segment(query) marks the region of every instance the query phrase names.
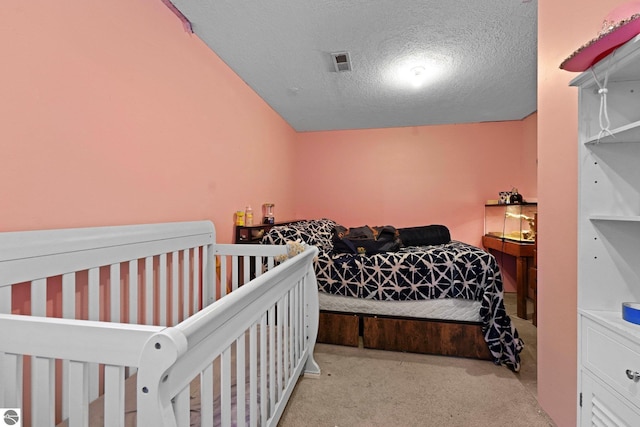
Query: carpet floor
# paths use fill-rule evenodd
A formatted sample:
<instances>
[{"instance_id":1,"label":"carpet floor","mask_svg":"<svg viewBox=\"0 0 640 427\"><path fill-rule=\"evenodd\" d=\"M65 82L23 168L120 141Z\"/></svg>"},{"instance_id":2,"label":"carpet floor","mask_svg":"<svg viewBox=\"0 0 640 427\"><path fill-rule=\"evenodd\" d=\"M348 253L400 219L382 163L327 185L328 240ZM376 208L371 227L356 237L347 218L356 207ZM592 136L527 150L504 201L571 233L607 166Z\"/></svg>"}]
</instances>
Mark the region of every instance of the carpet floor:
<instances>
[{"instance_id":1,"label":"carpet floor","mask_svg":"<svg viewBox=\"0 0 640 427\"><path fill-rule=\"evenodd\" d=\"M279 423L279 427L318 426L340 427L413 426L461 426L477 427L496 426L523 427L554 426L553 422L537 403L535 392L535 327L528 321L511 315L525 343L526 353L522 353L522 371L516 374L504 367L496 366L492 362L472 359L393 352L352 347L317 344L314 355L322 371L319 378L301 377Z\"/></svg>"}]
</instances>

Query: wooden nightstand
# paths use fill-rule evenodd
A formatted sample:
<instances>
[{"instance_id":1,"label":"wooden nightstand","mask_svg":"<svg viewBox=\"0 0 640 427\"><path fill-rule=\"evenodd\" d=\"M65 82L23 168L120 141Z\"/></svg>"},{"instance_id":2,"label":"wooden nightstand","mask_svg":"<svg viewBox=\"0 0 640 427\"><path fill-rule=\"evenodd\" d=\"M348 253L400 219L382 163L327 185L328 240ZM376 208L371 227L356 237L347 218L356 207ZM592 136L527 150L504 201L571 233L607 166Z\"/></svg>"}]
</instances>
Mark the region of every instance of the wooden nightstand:
<instances>
[{"instance_id":1,"label":"wooden nightstand","mask_svg":"<svg viewBox=\"0 0 640 427\"><path fill-rule=\"evenodd\" d=\"M262 238L269 230L275 226L290 224L301 220L290 220L292 221L277 222L273 224L258 224L250 226L235 226L235 243L240 244L259 244Z\"/></svg>"}]
</instances>

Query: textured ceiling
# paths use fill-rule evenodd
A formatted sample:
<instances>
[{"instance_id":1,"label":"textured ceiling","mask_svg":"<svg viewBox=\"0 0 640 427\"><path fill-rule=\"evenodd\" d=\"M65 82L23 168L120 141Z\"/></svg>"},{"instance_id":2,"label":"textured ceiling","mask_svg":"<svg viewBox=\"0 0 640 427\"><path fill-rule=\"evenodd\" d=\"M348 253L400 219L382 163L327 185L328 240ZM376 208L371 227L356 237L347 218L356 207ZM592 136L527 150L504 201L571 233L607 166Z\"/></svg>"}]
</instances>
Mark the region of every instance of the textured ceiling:
<instances>
[{"instance_id":1,"label":"textured ceiling","mask_svg":"<svg viewBox=\"0 0 640 427\"><path fill-rule=\"evenodd\" d=\"M275 0L170 0L192 25L193 31L259 95L297 131L374 128L510 120L520 120L536 110L537 0ZM400 69L406 72L416 66L423 66L427 75L434 70L434 75L417 87L397 76ZM348 51L353 70L336 73L330 53Z\"/></svg>"}]
</instances>

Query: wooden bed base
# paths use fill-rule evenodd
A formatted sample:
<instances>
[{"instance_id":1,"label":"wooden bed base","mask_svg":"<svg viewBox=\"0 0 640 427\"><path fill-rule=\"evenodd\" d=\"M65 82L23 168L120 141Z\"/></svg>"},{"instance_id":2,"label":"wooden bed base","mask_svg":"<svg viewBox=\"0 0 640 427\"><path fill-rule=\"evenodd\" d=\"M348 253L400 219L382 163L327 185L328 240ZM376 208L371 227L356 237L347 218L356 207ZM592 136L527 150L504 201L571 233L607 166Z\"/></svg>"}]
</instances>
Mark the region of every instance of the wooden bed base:
<instances>
[{"instance_id":1,"label":"wooden bed base","mask_svg":"<svg viewBox=\"0 0 640 427\"><path fill-rule=\"evenodd\" d=\"M491 355L481 330L481 324L476 322L463 322L382 316L321 311L317 341L323 343L351 346L359 346L361 336L364 348L473 358L491 360Z\"/></svg>"}]
</instances>

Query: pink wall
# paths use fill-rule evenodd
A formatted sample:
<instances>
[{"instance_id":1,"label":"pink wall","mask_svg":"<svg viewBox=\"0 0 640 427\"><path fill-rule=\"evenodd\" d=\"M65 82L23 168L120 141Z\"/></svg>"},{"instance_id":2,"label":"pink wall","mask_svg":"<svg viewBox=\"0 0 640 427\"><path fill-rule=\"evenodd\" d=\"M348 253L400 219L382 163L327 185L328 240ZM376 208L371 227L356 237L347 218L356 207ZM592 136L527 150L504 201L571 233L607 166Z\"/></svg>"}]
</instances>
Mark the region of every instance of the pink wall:
<instances>
[{"instance_id":1,"label":"pink wall","mask_svg":"<svg viewBox=\"0 0 640 427\"><path fill-rule=\"evenodd\" d=\"M454 239L481 246L481 237L484 232L484 205L488 199L497 199L499 190L510 190L514 185L527 198L536 198L536 113L521 121L344 131L302 133L298 135L297 154L297 216L301 218L329 217L346 226L390 224L399 227L429 224L444 224L448 226ZM500 258L505 280L505 291L515 291L515 258L506 255Z\"/></svg>"},{"instance_id":2,"label":"pink wall","mask_svg":"<svg viewBox=\"0 0 640 427\"><path fill-rule=\"evenodd\" d=\"M14 230L205 219L215 221L219 241L231 241L234 212L249 203L257 208L266 201L275 203L281 216L294 216L291 160L295 132L194 35L185 32L179 19L159 0L116 0L105 2L32 0L28 2L3 2L0 6L0 81L4 82L0 102L0 183L0 230ZM277 169L265 165L268 161L278 161Z\"/></svg>"},{"instance_id":3,"label":"pink wall","mask_svg":"<svg viewBox=\"0 0 640 427\"><path fill-rule=\"evenodd\" d=\"M526 182L526 186L519 190L531 201L536 201L538 193L537 181L538 159L538 139L537 128L538 122L537 112L522 120L522 129L523 133L522 140L522 159L521 163L523 176L530 178Z\"/></svg>"},{"instance_id":4,"label":"pink wall","mask_svg":"<svg viewBox=\"0 0 640 427\"><path fill-rule=\"evenodd\" d=\"M301 217L329 217L347 226L392 224L398 227L438 223L448 225L454 239L480 245L484 227L484 205L487 199L497 199L498 192L516 186L525 197L535 197L535 159L532 176L525 173L533 168L524 166L525 158L523 150L525 128L533 129L529 122L535 123L535 115L523 121L342 131L302 133L298 135L297 154L298 179L296 213ZM535 144L535 139L527 138L529 142Z\"/></svg>"},{"instance_id":5,"label":"pink wall","mask_svg":"<svg viewBox=\"0 0 640 427\"><path fill-rule=\"evenodd\" d=\"M600 29L603 19L611 9L622 2L618 0L571 0L559 2L554 0L539 0L538 58L538 153L540 161L538 171L540 230L538 269L538 394L541 405L559 426L575 425L577 412L577 316L576 312L577 260L576 250L577 238L577 90L568 86L569 81L579 74L559 70L559 64L576 49L595 37Z\"/></svg>"}]
</instances>

